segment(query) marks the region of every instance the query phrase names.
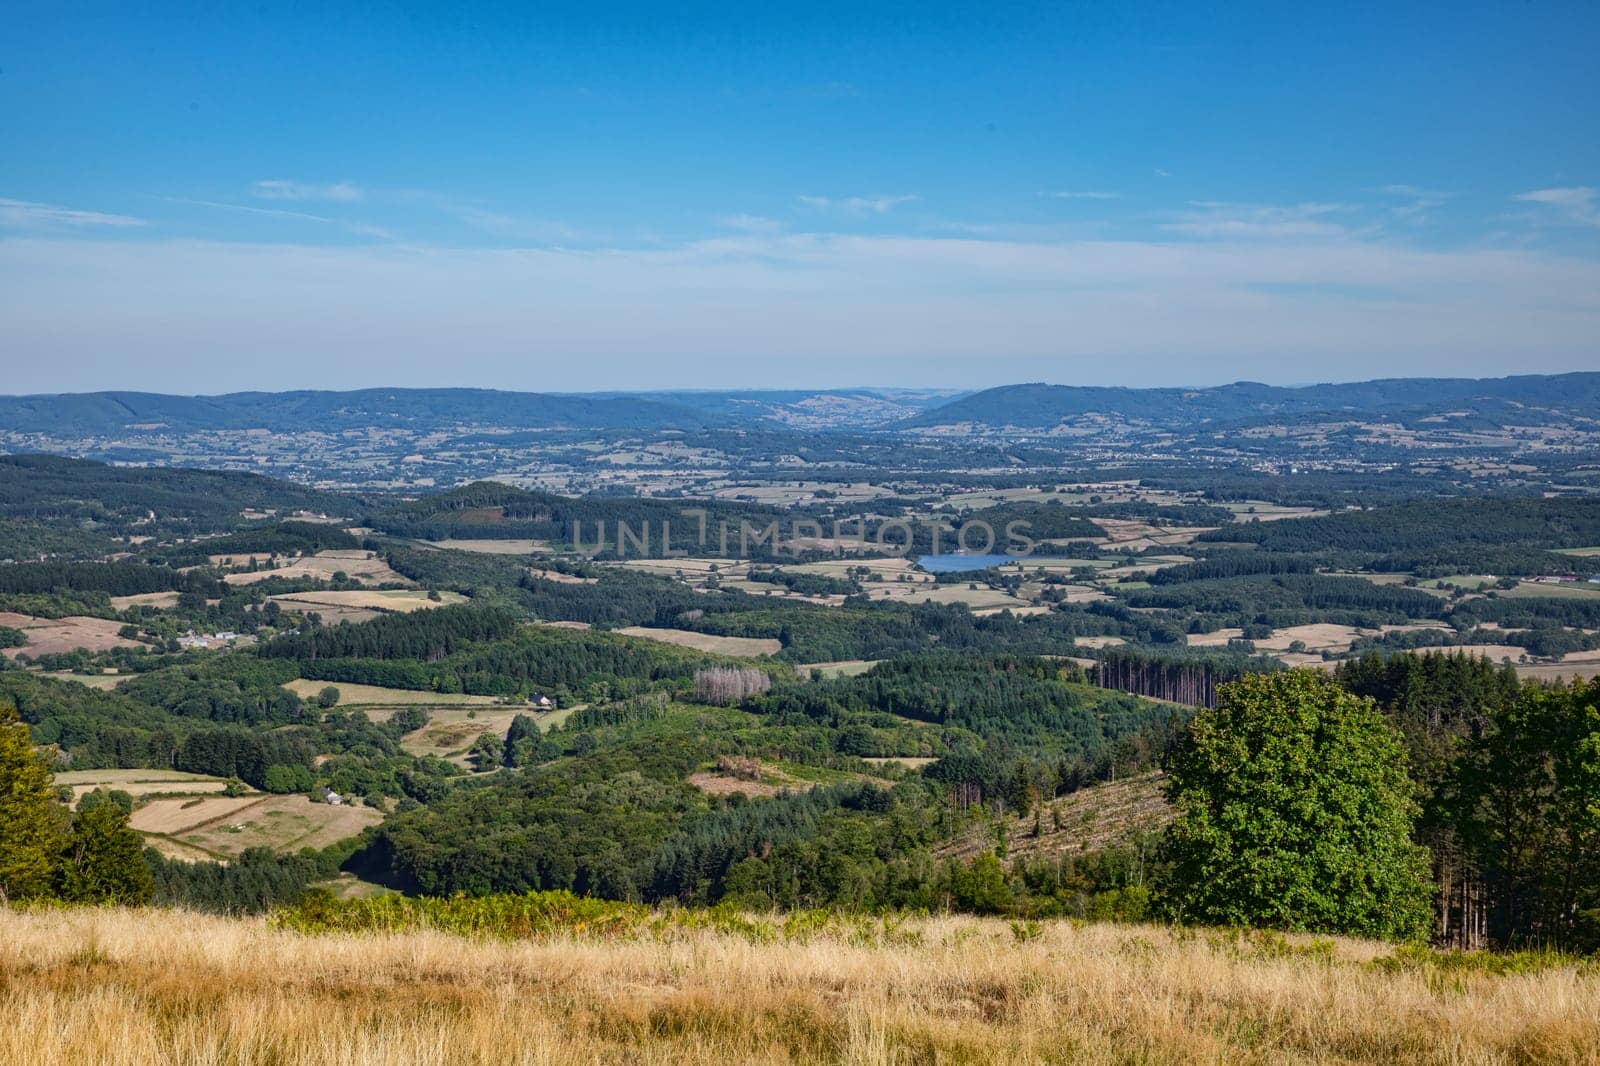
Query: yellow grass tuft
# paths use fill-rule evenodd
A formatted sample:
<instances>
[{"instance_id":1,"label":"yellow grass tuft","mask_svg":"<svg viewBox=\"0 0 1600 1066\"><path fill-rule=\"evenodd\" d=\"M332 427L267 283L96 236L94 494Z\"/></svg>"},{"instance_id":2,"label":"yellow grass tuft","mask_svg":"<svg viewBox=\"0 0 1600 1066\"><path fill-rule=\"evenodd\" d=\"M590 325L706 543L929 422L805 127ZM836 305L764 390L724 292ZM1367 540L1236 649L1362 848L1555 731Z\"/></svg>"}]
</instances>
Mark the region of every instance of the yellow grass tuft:
<instances>
[{"instance_id":1,"label":"yellow grass tuft","mask_svg":"<svg viewBox=\"0 0 1600 1066\"><path fill-rule=\"evenodd\" d=\"M920 941L863 944L825 935L798 942L762 943L706 928L661 939L479 941L430 932L350 936L297 934L257 920L230 920L173 911L83 910L0 913L0 1062L25 1066L191 1062L300 1064L693 1062L700 1063L1426 1063L1593 1062L1600 1057L1600 977L1569 965L1509 974L1386 964L1391 948L1352 940L1311 944L1275 938L1057 922L1022 929L996 919L934 918L914 923Z\"/></svg>"}]
</instances>

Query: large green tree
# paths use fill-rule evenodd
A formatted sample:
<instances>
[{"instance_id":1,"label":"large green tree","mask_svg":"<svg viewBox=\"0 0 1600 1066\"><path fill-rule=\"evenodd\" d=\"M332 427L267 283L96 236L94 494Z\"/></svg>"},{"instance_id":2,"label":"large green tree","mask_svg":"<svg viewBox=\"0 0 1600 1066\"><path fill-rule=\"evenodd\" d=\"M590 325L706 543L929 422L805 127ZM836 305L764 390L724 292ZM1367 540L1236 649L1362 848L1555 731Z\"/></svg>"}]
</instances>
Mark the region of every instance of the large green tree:
<instances>
[{"instance_id":1,"label":"large green tree","mask_svg":"<svg viewBox=\"0 0 1600 1066\"><path fill-rule=\"evenodd\" d=\"M49 771L33 747L27 726L19 722L14 706L0 703L0 901L18 901L50 896L63 836L62 814L54 799Z\"/></svg>"},{"instance_id":2,"label":"large green tree","mask_svg":"<svg viewBox=\"0 0 1600 1066\"><path fill-rule=\"evenodd\" d=\"M129 827L127 813L117 802L107 799L101 802L83 804L74 818L60 869L59 896L66 901L78 903L111 903L134 904L147 902L153 894L154 883L143 857L143 846L139 834Z\"/></svg>"},{"instance_id":3,"label":"large green tree","mask_svg":"<svg viewBox=\"0 0 1600 1066\"><path fill-rule=\"evenodd\" d=\"M1220 687L1217 705L1194 716L1187 739L1172 760L1168 792L1179 814L1163 846L1172 870L1162 889L1162 902L1169 915L1185 921L1231 925L1237 924L1404 939L1420 936L1427 928L1430 910L1427 854L1410 839L1417 811L1402 742L1369 699L1353 695L1315 670L1252 675Z\"/></svg>"}]
</instances>

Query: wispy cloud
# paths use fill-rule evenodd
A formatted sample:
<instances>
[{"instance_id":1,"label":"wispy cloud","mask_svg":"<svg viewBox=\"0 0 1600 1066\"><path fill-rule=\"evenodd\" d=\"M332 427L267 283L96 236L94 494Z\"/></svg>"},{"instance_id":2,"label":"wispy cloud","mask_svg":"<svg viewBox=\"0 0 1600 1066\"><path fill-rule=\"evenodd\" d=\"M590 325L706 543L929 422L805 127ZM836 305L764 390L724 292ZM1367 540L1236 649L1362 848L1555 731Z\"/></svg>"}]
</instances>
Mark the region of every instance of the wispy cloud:
<instances>
[{"instance_id":1,"label":"wispy cloud","mask_svg":"<svg viewBox=\"0 0 1600 1066\"><path fill-rule=\"evenodd\" d=\"M841 198L822 196L802 195L797 198L804 205L821 210L837 211L857 215L876 214L880 215L888 213L898 206L918 199L917 195L896 195L856 196Z\"/></svg>"},{"instance_id":2,"label":"wispy cloud","mask_svg":"<svg viewBox=\"0 0 1600 1066\"><path fill-rule=\"evenodd\" d=\"M459 221L480 232L501 240L565 244L591 243L596 239L596 235L562 222L518 216L467 205L449 204L444 209Z\"/></svg>"},{"instance_id":3,"label":"wispy cloud","mask_svg":"<svg viewBox=\"0 0 1600 1066\"><path fill-rule=\"evenodd\" d=\"M356 202L364 199L365 193L362 188L348 181L320 185L287 180L262 180L254 183L251 187L252 194L262 199L292 201Z\"/></svg>"},{"instance_id":4,"label":"wispy cloud","mask_svg":"<svg viewBox=\"0 0 1600 1066\"><path fill-rule=\"evenodd\" d=\"M73 209L52 205L12 199L0 199L0 226L11 228L111 226L109 227L134 227L146 225L144 220L129 216Z\"/></svg>"},{"instance_id":5,"label":"wispy cloud","mask_svg":"<svg viewBox=\"0 0 1600 1066\"><path fill-rule=\"evenodd\" d=\"M1572 223L1587 226L1600 226L1600 191L1592 186L1549 188L1522 193L1515 196L1514 200L1545 205L1558 212Z\"/></svg>"},{"instance_id":6,"label":"wispy cloud","mask_svg":"<svg viewBox=\"0 0 1600 1066\"><path fill-rule=\"evenodd\" d=\"M269 208L183 197L161 197L168 202L257 215L313 222L337 227L353 234L387 240L395 240L397 235L385 228L356 221L333 218L301 211L279 208Z\"/></svg>"},{"instance_id":7,"label":"wispy cloud","mask_svg":"<svg viewBox=\"0 0 1600 1066\"><path fill-rule=\"evenodd\" d=\"M1162 229L1187 236L1212 239L1250 239L1327 238L1347 235L1348 228L1330 218L1353 209L1351 205L1336 203L1304 203L1293 205L1268 205L1202 201L1193 204L1196 210L1181 214L1176 221L1163 224Z\"/></svg>"},{"instance_id":8,"label":"wispy cloud","mask_svg":"<svg viewBox=\"0 0 1600 1066\"><path fill-rule=\"evenodd\" d=\"M1072 191L1064 190L1046 194L1054 198L1069 200L1110 200L1122 198L1120 193L1099 191Z\"/></svg>"},{"instance_id":9,"label":"wispy cloud","mask_svg":"<svg viewBox=\"0 0 1600 1066\"><path fill-rule=\"evenodd\" d=\"M1402 183L1395 183L1379 187L1371 191L1390 200L1388 211L1393 217L1415 224L1426 222L1430 213L1448 201L1454 194Z\"/></svg>"},{"instance_id":10,"label":"wispy cloud","mask_svg":"<svg viewBox=\"0 0 1600 1066\"><path fill-rule=\"evenodd\" d=\"M782 232L786 227L781 221L766 217L747 214L737 214L718 218L717 223L724 227L748 233L771 234Z\"/></svg>"}]
</instances>

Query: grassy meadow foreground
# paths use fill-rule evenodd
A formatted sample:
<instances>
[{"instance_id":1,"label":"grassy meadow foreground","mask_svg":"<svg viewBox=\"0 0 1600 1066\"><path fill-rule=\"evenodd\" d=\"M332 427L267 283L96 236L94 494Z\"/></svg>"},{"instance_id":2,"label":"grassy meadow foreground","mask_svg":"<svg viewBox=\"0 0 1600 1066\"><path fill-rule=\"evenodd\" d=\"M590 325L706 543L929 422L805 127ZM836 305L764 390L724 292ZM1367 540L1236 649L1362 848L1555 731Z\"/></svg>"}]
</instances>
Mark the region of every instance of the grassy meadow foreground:
<instances>
[{"instance_id":1,"label":"grassy meadow foreground","mask_svg":"<svg viewBox=\"0 0 1600 1066\"><path fill-rule=\"evenodd\" d=\"M396 932L302 934L270 919L231 919L164 910L73 909L0 912L0 1061L26 1066L75 1063L336 1063L853 1062L857 1063L1386 1062L1452 1063L1593 1062L1600 1056L1600 976L1592 966L1408 951L1370 942L1058 921L1035 924L950 916L888 924L868 919L812 923L710 918L629 926L578 921L525 939L467 938L427 928Z\"/></svg>"}]
</instances>

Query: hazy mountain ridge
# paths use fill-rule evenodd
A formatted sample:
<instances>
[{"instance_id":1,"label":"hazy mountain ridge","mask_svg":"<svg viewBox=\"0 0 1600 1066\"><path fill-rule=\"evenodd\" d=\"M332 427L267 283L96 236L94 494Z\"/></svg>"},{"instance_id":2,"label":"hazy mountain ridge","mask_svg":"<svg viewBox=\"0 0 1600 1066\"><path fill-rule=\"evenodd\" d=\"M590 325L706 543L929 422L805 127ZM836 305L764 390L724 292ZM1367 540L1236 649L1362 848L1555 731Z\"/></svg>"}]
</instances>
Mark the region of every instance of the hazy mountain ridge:
<instances>
[{"instance_id":1,"label":"hazy mountain ridge","mask_svg":"<svg viewBox=\"0 0 1600 1066\"><path fill-rule=\"evenodd\" d=\"M1600 420L1600 372L1481 379L1407 378L1289 387L1243 382L1206 388L1077 386L1034 383L1007 385L965 394L958 390L899 388L613 392L580 394L552 394L462 388L266 391L196 397L121 391L0 397L0 424L11 432L82 436L262 429L275 432L336 431L369 428L401 428L418 431L476 426L492 429L652 431L763 427L819 431L877 429L911 430L967 424L997 428L1050 429L1070 420L1093 416L1161 429L1236 428L1272 423L1346 420L1398 422L1414 426L1443 421L1455 427L1547 424L1567 420Z\"/></svg>"},{"instance_id":2,"label":"hazy mountain ridge","mask_svg":"<svg viewBox=\"0 0 1600 1066\"><path fill-rule=\"evenodd\" d=\"M1046 429L1078 416L1101 415L1173 429L1193 429L1206 422L1234 426L1277 421L1382 419L1413 423L1426 419L1475 417L1493 424L1540 424L1559 419L1600 417L1600 373L1575 373L1559 375L1530 375L1492 379L1405 378L1292 387L1245 382L1206 388L1110 388L1033 383L997 387L967 396L914 417L895 427L910 429L961 424Z\"/></svg>"}]
</instances>

